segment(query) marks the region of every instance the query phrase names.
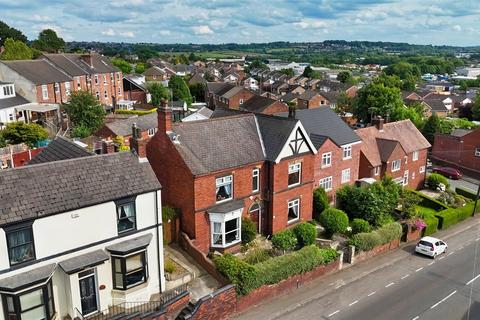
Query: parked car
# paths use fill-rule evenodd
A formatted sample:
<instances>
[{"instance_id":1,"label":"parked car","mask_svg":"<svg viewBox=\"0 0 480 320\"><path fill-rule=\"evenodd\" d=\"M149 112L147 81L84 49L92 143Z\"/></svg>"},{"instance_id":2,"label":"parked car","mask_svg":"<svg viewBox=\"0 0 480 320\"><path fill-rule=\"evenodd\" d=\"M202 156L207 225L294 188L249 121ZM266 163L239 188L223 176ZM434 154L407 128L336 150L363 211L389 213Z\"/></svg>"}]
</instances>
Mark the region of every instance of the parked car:
<instances>
[{"instance_id":1,"label":"parked car","mask_svg":"<svg viewBox=\"0 0 480 320\"><path fill-rule=\"evenodd\" d=\"M432 170L432 172L441 174L442 175L448 178L456 180L460 179L462 176L462 175L459 170L449 167L434 167Z\"/></svg>"},{"instance_id":2,"label":"parked car","mask_svg":"<svg viewBox=\"0 0 480 320\"><path fill-rule=\"evenodd\" d=\"M446 252L448 247L446 243L443 241L439 239L427 236L420 239L415 248L415 252L432 257L434 260L436 256Z\"/></svg>"}]
</instances>

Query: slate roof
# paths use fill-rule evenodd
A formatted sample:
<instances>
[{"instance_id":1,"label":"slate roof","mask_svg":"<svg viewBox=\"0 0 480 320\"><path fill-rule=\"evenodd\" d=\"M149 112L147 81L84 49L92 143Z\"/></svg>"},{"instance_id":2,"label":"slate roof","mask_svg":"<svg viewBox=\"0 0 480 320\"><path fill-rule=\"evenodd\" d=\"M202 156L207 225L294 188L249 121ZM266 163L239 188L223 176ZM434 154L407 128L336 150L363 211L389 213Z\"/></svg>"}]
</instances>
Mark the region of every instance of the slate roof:
<instances>
[{"instance_id":1,"label":"slate roof","mask_svg":"<svg viewBox=\"0 0 480 320\"><path fill-rule=\"evenodd\" d=\"M427 98L423 100L431 109L432 111L443 112L448 112L449 110L445 105L442 100L443 99L433 99Z\"/></svg>"},{"instance_id":2,"label":"slate roof","mask_svg":"<svg viewBox=\"0 0 480 320\"><path fill-rule=\"evenodd\" d=\"M73 62L77 59L71 59L70 55L66 54L44 54L41 56L49 60L57 66L72 76L80 76L88 74L85 70L80 67L76 62Z\"/></svg>"},{"instance_id":3,"label":"slate roof","mask_svg":"<svg viewBox=\"0 0 480 320\"><path fill-rule=\"evenodd\" d=\"M143 75L147 76L151 76L155 75L155 76L159 75L162 76L166 74L166 72L160 68L156 66L153 66L144 71Z\"/></svg>"},{"instance_id":4,"label":"slate roof","mask_svg":"<svg viewBox=\"0 0 480 320\"><path fill-rule=\"evenodd\" d=\"M256 123L254 114L242 114L235 116L218 118L173 124L173 130L178 136L179 143L174 143L174 145L190 170L195 175L199 175L224 169L242 166L248 164L263 161L265 158Z\"/></svg>"},{"instance_id":5,"label":"slate roof","mask_svg":"<svg viewBox=\"0 0 480 320\"><path fill-rule=\"evenodd\" d=\"M262 112L268 107L276 102L276 100L258 95L254 95L240 106L240 108L247 111L260 113Z\"/></svg>"},{"instance_id":6,"label":"slate roof","mask_svg":"<svg viewBox=\"0 0 480 320\"><path fill-rule=\"evenodd\" d=\"M197 111L197 113L207 118L210 118L212 116L213 112L213 110L212 110L207 107L203 107Z\"/></svg>"},{"instance_id":7,"label":"slate roof","mask_svg":"<svg viewBox=\"0 0 480 320\"><path fill-rule=\"evenodd\" d=\"M28 162L29 165L50 162L71 159L83 157L92 156L93 154L88 151L74 142L64 137L58 136L52 141L48 144L48 146L35 156Z\"/></svg>"},{"instance_id":8,"label":"slate roof","mask_svg":"<svg viewBox=\"0 0 480 320\"><path fill-rule=\"evenodd\" d=\"M330 138L336 145L340 146L361 141L361 138L329 107L319 107L321 108L309 109L300 109L295 111L295 118L301 121L303 126L311 138L313 135L320 136L324 136ZM317 149L325 142L317 138L311 140ZM288 113L284 112L277 115L287 117Z\"/></svg>"},{"instance_id":9,"label":"slate roof","mask_svg":"<svg viewBox=\"0 0 480 320\"><path fill-rule=\"evenodd\" d=\"M267 160L273 161L277 158L283 147L285 145L290 134L296 125L298 121L294 119L271 116L260 114L256 114L258 123L265 148Z\"/></svg>"},{"instance_id":10,"label":"slate roof","mask_svg":"<svg viewBox=\"0 0 480 320\"><path fill-rule=\"evenodd\" d=\"M209 208L207 212L214 213L228 213L232 211L240 209L245 207L244 200L240 199L235 199L237 200L234 200L219 204Z\"/></svg>"},{"instance_id":11,"label":"slate roof","mask_svg":"<svg viewBox=\"0 0 480 320\"><path fill-rule=\"evenodd\" d=\"M108 123L103 124L111 130L114 134L124 136L130 136L132 133L132 127L133 123L137 124L141 131L146 131L149 129L156 128L158 127L157 112L153 112L146 115L134 117L127 118L127 119L118 120Z\"/></svg>"},{"instance_id":12,"label":"slate roof","mask_svg":"<svg viewBox=\"0 0 480 320\"><path fill-rule=\"evenodd\" d=\"M117 67L113 66L107 57L101 55L96 53L86 54L71 54L64 53L62 54L44 54L44 56L57 66L63 70L67 73L72 76L78 76L88 74L99 74L116 72L120 71ZM81 58L84 56L91 56L91 65Z\"/></svg>"},{"instance_id":13,"label":"slate roof","mask_svg":"<svg viewBox=\"0 0 480 320\"><path fill-rule=\"evenodd\" d=\"M406 153L409 154L413 152L429 148L431 145L414 125L410 120L403 120L400 121L383 124L383 131L380 131L374 126L358 129L354 132L362 139L361 151L372 165L373 166L380 166L382 163L382 159L377 140L378 138L398 141Z\"/></svg>"},{"instance_id":14,"label":"slate roof","mask_svg":"<svg viewBox=\"0 0 480 320\"><path fill-rule=\"evenodd\" d=\"M475 130L460 129L456 129L450 134L453 136L458 137L462 137L474 131Z\"/></svg>"},{"instance_id":15,"label":"slate roof","mask_svg":"<svg viewBox=\"0 0 480 320\"><path fill-rule=\"evenodd\" d=\"M14 292L28 286L44 281L50 277L53 273L57 264L50 264L45 266L39 267L26 272L19 273L13 276L5 278L0 280L0 289L2 290Z\"/></svg>"},{"instance_id":16,"label":"slate roof","mask_svg":"<svg viewBox=\"0 0 480 320\"><path fill-rule=\"evenodd\" d=\"M306 90L306 91L299 95L298 98L299 99L306 100L310 100L316 96L319 95L317 92L309 90Z\"/></svg>"},{"instance_id":17,"label":"slate roof","mask_svg":"<svg viewBox=\"0 0 480 320\"><path fill-rule=\"evenodd\" d=\"M130 152L122 152L111 154L99 155L26 166L0 171L0 184L2 188L0 195L0 225L13 223L61 213L72 210L160 189L161 186L148 162L140 163L138 158Z\"/></svg>"},{"instance_id":18,"label":"slate roof","mask_svg":"<svg viewBox=\"0 0 480 320\"><path fill-rule=\"evenodd\" d=\"M293 101L297 99L299 95L297 94L291 93L293 92L289 92L279 98L282 101L289 102Z\"/></svg>"},{"instance_id":19,"label":"slate roof","mask_svg":"<svg viewBox=\"0 0 480 320\"><path fill-rule=\"evenodd\" d=\"M199 74L197 73L196 73L189 79L188 83L192 85L195 84L202 83L200 84L205 84L207 83L206 79Z\"/></svg>"},{"instance_id":20,"label":"slate roof","mask_svg":"<svg viewBox=\"0 0 480 320\"><path fill-rule=\"evenodd\" d=\"M234 96L240 92L244 90L247 90L240 86L234 86L234 87L223 93L218 95L222 95L221 96L228 99Z\"/></svg>"},{"instance_id":21,"label":"slate roof","mask_svg":"<svg viewBox=\"0 0 480 320\"><path fill-rule=\"evenodd\" d=\"M4 109L16 106L18 106L30 103L30 102L21 96L20 96L17 92L15 97L7 98L0 99L0 109Z\"/></svg>"},{"instance_id":22,"label":"slate roof","mask_svg":"<svg viewBox=\"0 0 480 320\"><path fill-rule=\"evenodd\" d=\"M55 67L50 63L45 60L19 60L17 61L1 61L0 63L2 63L22 76L37 85L59 82L66 82L72 80L72 78L64 72L59 69Z\"/></svg>"},{"instance_id":23,"label":"slate roof","mask_svg":"<svg viewBox=\"0 0 480 320\"><path fill-rule=\"evenodd\" d=\"M207 82L207 91L214 94L218 95L222 95L234 87L236 86L230 83L218 82Z\"/></svg>"},{"instance_id":24,"label":"slate roof","mask_svg":"<svg viewBox=\"0 0 480 320\"><path fill-rule=\"evenodd\" d=\"M109 251L121 254L127 254L140 249L147 247L151 241L153 235L150 233L140 236L118 243L112 245L105 248Z\"/></svg>"},{"instance_id":25,"label":"slate roof","mask_svg":"<svg viewBox=\"0 0 480 320\"><path fill-rule=\"evenodd\" d=\"M327 92L321 92L320 95L327 99L330 103L336 103L340 92L334 91L331 91Z\"/></svg>"},{"instance_id":26,"label":"slate roof","mask_svg":"<svg viewBox=\"0 0 480 320\"><path fill-rule=\"evenodd\" d=\"M67 274L72 274L76 272L80 271L85 268L95 266L100 264L107 260L109 260L110 256L106 254L103 250L99 249L94 251L73 257L60 262L59 264L62 268Z\"/></svg>"}]
</instances>

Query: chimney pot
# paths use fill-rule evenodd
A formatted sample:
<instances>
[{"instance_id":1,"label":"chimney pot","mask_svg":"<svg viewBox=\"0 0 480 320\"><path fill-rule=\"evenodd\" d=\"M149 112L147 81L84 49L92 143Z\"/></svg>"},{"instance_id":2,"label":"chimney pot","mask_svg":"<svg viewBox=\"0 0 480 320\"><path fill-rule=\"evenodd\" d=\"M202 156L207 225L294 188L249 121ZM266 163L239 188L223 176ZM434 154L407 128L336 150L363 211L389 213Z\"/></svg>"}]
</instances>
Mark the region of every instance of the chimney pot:
<instances>
[{"instance_id":1,"label":"chimney pot","mask_svg":"<svg viewBox=\"0 0 480 320\"><path fill-rule=\"evenodd\" d=\"M163 99L161 102L161 106L157 108L158 131L164 132L164 133L173 131L172 130L172 112L168 105L168 100Z\"/></svg>"},{"instance_id":2,"label":"chimney pot","mask_svg":"<svg viewBox=\"0 0 480 320\"><path fill-rule=\"evenodd\" d=\"M380 116L376 116L378 117L375 117L373 121L372 121L375 126L379 131L383 131L384 121L384 119Z\"/></svg>"},{"instance_id":3,"label":"chimney pot","mask_svg":"<svg viewBox=\"0 0 480 320\"><path fill-rule=\"evenodd\" d=\"M289 106L288 109L288 118L290 118L295 119L296 113L296 107L294 106Z\"/></svg>"}]
</instances>

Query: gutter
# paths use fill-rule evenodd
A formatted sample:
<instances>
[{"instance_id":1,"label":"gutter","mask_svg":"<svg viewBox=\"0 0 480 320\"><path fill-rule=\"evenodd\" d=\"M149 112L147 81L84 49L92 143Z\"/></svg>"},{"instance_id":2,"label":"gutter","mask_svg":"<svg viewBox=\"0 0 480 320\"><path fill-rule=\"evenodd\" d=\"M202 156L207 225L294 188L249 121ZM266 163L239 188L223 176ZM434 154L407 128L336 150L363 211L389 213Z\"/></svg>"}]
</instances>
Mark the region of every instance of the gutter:
<instances>
[{"instance_id":1,"label":"gutter","mask_svg":"<svg viewBox=\"0 0 480 320\"><path fill-rule=\"evenodd\" d=\"M160 251L160 241L164 241L160 239L159 238L159 227L163 225L163 223L159 223L158 218L159 218L158 209L158 190L156 190L155 193L155 205L156 225L157 223L156 230L156 234L157 242L156 240L157 258L158 277L159 281L159 291L158 291L161 295L162 291L162 282L161 271L161 267L160 258L161 260Z\"/></svg>"}]
</instances>

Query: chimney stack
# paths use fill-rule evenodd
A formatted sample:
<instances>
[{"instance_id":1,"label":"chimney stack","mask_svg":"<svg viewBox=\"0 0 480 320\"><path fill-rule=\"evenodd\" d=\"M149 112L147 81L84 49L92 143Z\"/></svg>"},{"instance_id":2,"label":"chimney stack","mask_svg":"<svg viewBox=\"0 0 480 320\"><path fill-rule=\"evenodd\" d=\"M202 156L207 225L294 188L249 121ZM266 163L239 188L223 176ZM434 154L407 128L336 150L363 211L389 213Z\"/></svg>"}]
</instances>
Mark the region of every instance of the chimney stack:
<instances>
[{"instance_id":1,"label":"chimney stack","mask_svg":"<svg viewBox=\"0 0 480 320\"><path fill-rule=\"evenodd\" d=\"M161 106L157 108L158 132L159 131L164 133L171 132L172 130L172 112L168 105L168 100L164 99L161 102Z\"/></svg>"},{"instance_id":2,"label":"chimney stack","mask_svg":"<svg viewBox=\"0 0 480 320\"><path fill-rule=\"evenodd\" d=\"M136 124L137 123L133 123L132 128L132 135L130 139L130 148L133 153L138 156L140 162L141 161L147 161L146 148L148 140L142 138L141 130L140 129Z\"/></svg>"},{"instance_id":3,"label":"chimney stack","mask_svg":"<svg viewBox=\"0 0 480 320\"><path fill-rule=\"evenodd\" d=\"M377 116L373 119L372 123L379 131L383 131L384 120L381 116Z\"/></svg>"},{"instance_id":4,"label":"chimney stack","mask_svg":"<svg viewBox=\"0 0 480 320\"><path fill-rule=\"evenodd\" d=\"M114 153L115 151L115 146L113 142L114 141L108 140L102 140L101 144L102 144L101 150L102 154L107 154Z\"/></svg>"},{"instance_id":5,"label":"chimney stack","mask_svg":"<svg viewBox=\"0 0 480 320\"><path fill-rule=\"evenodd\" d=\"M289 106L288 109L288 118L290 118L295 119L296 113L296 107L294 106Z\"/></svg>"},{"instance_id":6,"label":"chimney stack","mask_svg":"<svg viewBox=\"0 0 480 320\"><path fill-rule=\"evenodd\" d=\"M81 55L81 59L91 67L93 68L93 62L92 53L87 53L89 54L85 54Z\"/></svg>"}]
</instances>

